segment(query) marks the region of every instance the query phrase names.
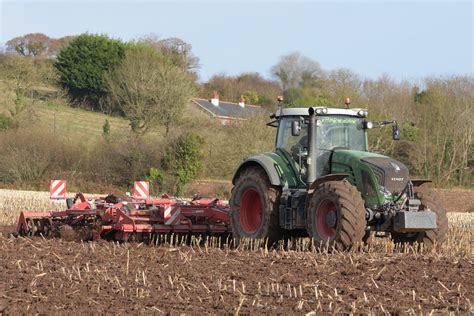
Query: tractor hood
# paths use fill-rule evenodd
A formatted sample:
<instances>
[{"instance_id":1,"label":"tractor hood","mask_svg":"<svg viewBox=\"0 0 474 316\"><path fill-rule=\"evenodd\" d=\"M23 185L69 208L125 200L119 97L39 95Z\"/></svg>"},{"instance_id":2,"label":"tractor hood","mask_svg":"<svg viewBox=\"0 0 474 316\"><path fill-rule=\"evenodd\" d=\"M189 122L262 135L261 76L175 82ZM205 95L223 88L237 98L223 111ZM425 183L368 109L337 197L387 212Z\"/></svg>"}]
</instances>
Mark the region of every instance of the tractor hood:
<instances>
[{"instance_id":1,"label":"tractor hood","mask_svg":"<svg viewBox=\"0 0 474 316\"><path fill-rule=\"evenodd\" d=\"M344 169L352 174L355 172L361 172L361 177L356 177L365 181L369 181L368 178L374 178L384 192L398 195L404 190L409 180L409 169L401 162L389 157L371 152L348 150L336 149L333 154L331 161L332 173L336 172L340 169ZM369 167L371 175L364 176L363 172Z\"/></svg>"}]
</instances>

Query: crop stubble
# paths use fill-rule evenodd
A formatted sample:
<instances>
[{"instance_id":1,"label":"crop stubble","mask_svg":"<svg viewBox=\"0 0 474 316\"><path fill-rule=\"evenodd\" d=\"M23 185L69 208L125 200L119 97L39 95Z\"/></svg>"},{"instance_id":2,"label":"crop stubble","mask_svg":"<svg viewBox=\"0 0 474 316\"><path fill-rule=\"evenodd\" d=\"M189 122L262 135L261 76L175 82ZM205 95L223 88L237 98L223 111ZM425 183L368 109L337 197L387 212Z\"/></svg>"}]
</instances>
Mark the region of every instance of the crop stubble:
<instances>
[{"instance_id":1,"label":"crop stubble","mask_svg":"<svg viewBox=\"0 0 474 316\"><path fill-rule=\"evenodd\" d=\"M474 289L472 256L474 217L472 213L451 213L448 242L436 251L417 250L413 247L400 247L385 239L377 239L363 250L342 253L315 252L308 249L307 240L298 240L287 249L267 249L258 244L244 244L242 248L216 247L210 244L187 246L169 242L161 246L132 243L121 244L110 242L79 243L56 240L13 238L7 235L15 227L6 225L0 229L0 313L92 312L123 313L127 312L180 313L298 313L342 312L397 313L427 313L434 311L465 313L473 312ZM2 224L14 224L9 219Z\"/></svg>"}]
</instances>

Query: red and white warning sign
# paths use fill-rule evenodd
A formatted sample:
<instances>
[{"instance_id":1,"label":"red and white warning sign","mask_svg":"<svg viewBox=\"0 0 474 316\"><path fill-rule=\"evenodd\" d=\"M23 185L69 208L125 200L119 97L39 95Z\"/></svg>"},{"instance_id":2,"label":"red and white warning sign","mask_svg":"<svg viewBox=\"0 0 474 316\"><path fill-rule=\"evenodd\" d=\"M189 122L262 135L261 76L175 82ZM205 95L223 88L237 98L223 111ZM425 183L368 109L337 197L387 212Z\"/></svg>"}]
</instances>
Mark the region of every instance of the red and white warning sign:
<instances>
[{"instance_id":1,"label":"red and white warning sign","mask_svg":"<svg viewBox=\"0 0 474 316\"><path fill-rule=\"evenodd\" d=\"M65 199L66 197L66 181L64 180L51 180L50 187L50 198L53 199Z\"/></svg>"},{"instance_id":2,"label":"red and white warning sign","mask_svg":"<svg viewBox=\"0 0 474 316\"><path fill-rule=\"evenodd\" d=\"M165 205L164 210L164 224L167 225L172 225L179 224L180 220L180 214L181 210L179 206Z\"/></svg>"},{"instance_id":3,"label":"red and white warning sign","mask_svg":"<svg viewBox=\"0 0 474 316\"><path fill-rule=\"evenodd\" d=\"M134 184L134 198L137 199L148 199L150 194L149 193L149 182L145 181L135 181Z\"/></svg>"}]
</instances>

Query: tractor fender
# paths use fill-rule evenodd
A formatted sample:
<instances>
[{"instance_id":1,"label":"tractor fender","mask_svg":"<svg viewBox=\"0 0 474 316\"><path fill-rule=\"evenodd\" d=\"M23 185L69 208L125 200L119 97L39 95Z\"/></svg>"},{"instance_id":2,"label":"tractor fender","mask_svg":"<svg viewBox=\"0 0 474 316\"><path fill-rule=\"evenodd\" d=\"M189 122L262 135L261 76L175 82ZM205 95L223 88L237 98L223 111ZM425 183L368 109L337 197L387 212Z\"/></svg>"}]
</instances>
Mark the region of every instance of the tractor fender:
<instances>
[{"instance_id":1,"label":"tractor fender","mask_svg":"<svg viewBox=\"0 0 474 316\"><path fill-rule=\"evenodd\" d=\"M431 183L432 181L433 180L425 179L415 179L411 180L412 184L414 187L418 187L426 183Z\"/></svg>"},{"instance_id":2,"label":"tractor fender","mask_svg":"<svg viewBox=\"0 0 474 316\"><path fill-rule=\"evenodd\" d=\"M277 186L282 186L282 179L280 175L275 166L276 162L267 156L263 154L258 154L260 155L253 156L246 159L238 168L233 177L232 182L234 185L239 177L241 172L249 167L258 166L264 169L269 179L271 184Z\"/></svg>"},{"instance_id":3,"label":"tractor fender","mask_svg":"<svg viewBox=\"0 0 474 316\"><path fill-rule=\"evenodd\" d=\"M319 178L314 181L310 186L308 192L308 194L312 194L320 184L321 184L328 181L341 181L349 176L348 174L342 173L338 173L336 174L330 174Z\"/></svg>"}]
</instances>

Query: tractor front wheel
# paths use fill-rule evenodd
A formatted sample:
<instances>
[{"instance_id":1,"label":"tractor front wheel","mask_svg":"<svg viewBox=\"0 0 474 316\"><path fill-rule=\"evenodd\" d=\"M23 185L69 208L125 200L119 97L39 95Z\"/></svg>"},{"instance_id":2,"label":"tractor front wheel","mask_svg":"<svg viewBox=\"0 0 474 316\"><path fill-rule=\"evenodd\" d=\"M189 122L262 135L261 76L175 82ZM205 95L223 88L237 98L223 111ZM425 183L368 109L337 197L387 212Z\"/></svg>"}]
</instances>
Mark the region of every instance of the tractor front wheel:
<instances>
[{"instance_id":1,"label":"tractor front wheel","mask_svg":"<svg viewBox=\"0 0 474 316\"><path fill-rule=\"evenodd\" d=\"M270 246L281 238L281 230L279 226L278 209L278 200L280 192L279 188L271 185L267 175L263 169L256 167L252 167L243 171L232 190L232 195L230 200L231 212L230 216L233 235L238 243L242 238L267 239Z\"/></svg>"},{"instance_id":2,"label":"tractor front wheel","mask_svg":"<svg viewBox=\"0 0 474 316\"><path fill-rule=\"evenodd\" d=\"M329 243L329 247L335 246L336 249L343 250L349 249L361 244L365 233L366 224L364 202L358 190L348 182L344 181L329 181L322 184L317 188L310 198L307 214L308 218L308 225L307 229L310 236L313 240L313 245L318 248L325 248Z\"/></svg>"}]
</instances>

